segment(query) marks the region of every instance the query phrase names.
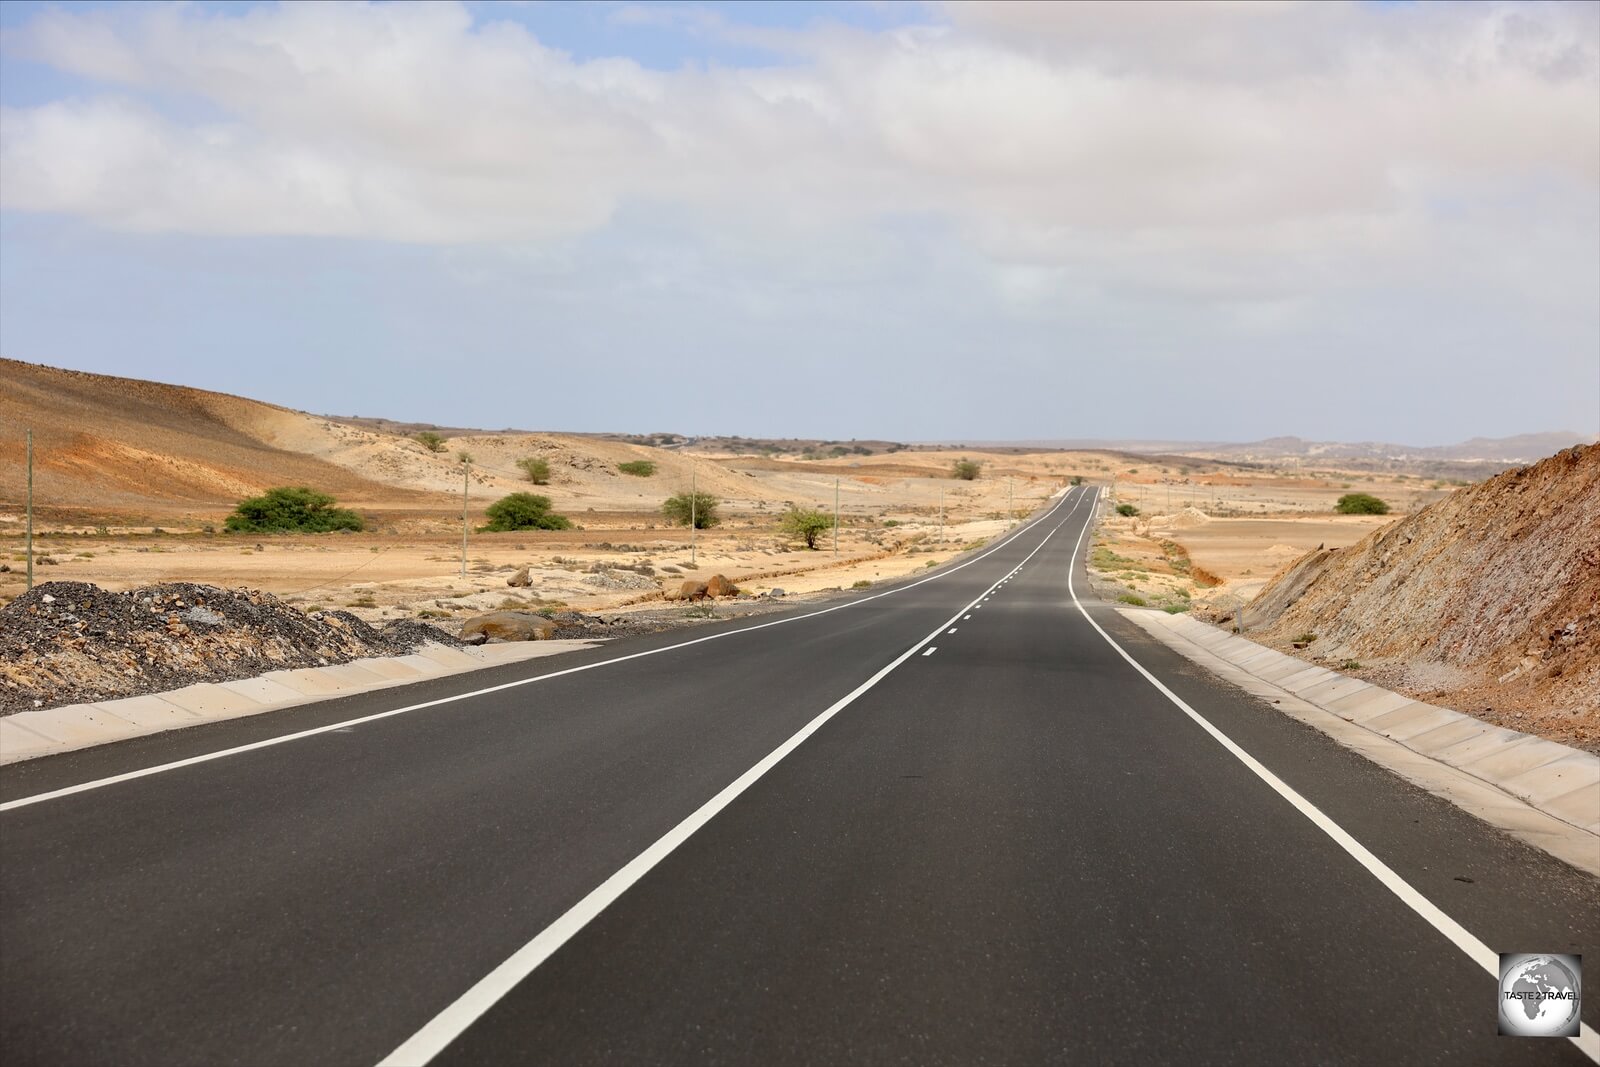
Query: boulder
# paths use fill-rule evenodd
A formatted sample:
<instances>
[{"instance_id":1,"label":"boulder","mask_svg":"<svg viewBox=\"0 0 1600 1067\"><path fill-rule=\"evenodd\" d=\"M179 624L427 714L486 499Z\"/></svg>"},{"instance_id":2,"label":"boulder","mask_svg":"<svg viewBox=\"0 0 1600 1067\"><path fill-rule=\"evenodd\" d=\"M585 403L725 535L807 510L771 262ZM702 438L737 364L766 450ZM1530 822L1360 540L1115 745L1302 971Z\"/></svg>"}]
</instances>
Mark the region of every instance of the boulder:
<instances>
[{"instance_id":1,"label":"boulder","mask_svg":"<svg viewBox=\"0 0 1600 1067\"><path fill-rule=\"evenodd\" d=\"M507 579L507 585L511 587L529 587L533 584L528 567L524 566Z\"/></svg>"},{"instance_id":2,"label":"boulder","mask_svg":"<svg viewBox=\"0 0 1600 1067\"><path fill-rule=\"evenodd\" d=\"M738 588L722 574L714 574L706 584L706 595L713 598L735 596L738 592Z\"/></svg>"},{"instance_id":3,"label":"boulder","mask_svg":"<svg viewBox=\"0 0 1600 1067\"><path fill-rule=\"evenodd\" d=\"M469 641L481 633L487 640L510 641L547 640L554 637L557 627L554 621L532 612L501 611L474 617L465 621L459 634L464 641Z\"/></svg>"},{"instance_id":4,"label":"boulder","mask_svg":"<svg viewBox=\"0 0 1600 1067\"><path fill-rule=\"evenodd\" d=\"M696 601L706 598L708 594L708 583L699 581L689 580L683 582L678 592L676 599Z\"/></svg>"}]
</instances>

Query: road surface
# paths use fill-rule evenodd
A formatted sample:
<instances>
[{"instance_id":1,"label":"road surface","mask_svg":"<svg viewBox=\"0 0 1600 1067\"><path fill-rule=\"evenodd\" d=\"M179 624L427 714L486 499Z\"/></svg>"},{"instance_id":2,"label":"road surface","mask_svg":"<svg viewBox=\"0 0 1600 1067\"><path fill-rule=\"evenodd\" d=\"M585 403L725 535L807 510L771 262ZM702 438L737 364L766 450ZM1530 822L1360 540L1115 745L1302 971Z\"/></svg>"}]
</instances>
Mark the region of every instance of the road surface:
<instances>
[{"instance_id":1,"label":"road surface","mask_svg":"<svg viewBox=\"0 0 1600 1067\"><path fill-rule=\"evenodd\" d=\"M1478 822L1181 660L1088 596L1082 571L1096 491L1074 488L1008 539L941 570L829 605L614 643L606 647L53 757L0 771L0 1047L8 1064L751 1063L1583 1063L1578 1042L1497 1037L1491 951L1587 952L1600 972L1600 894L1593 880ZM1584 1020L1596 1026L1600 996L1589 996Z\"/></svg>"}]
</instances>

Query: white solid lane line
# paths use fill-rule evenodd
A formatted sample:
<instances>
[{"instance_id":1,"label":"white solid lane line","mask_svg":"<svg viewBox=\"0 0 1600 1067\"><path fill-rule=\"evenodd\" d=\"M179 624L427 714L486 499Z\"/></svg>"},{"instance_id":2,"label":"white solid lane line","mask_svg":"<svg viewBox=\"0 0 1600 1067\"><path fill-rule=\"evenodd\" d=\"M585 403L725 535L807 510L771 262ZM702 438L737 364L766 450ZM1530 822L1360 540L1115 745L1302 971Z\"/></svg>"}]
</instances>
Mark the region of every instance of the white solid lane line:
<instances>
[{"instance_id":1,"label":"white solid lane line","mask_svg":"<svg viewBox=\"0 0 1600 1067\"><path fill-rule=\"evenodd\" d=\"M378 1067L413 1067L430 1061L570 939L653 868L839 712L844 709L935 638L953 616L817 717L628 863L485 976L381 1061ZM1029 559L1046 545L1078 509L1076 505L1029 554ZM1084 515L1085 524L1092 518L1092 510Z\"/></svg>"},{"instance_id":2,"label":"white solid lane line","mask_svg":"<svg viewBox=\"0 0 1600 1067\"><path fill-rule=\"evenodd\" d=\"M1209 735L1343 849L1401 901L1491 975L1498 979L1498 955L1422 894L1327 815L1273 773L1208 720L1193 709L1132 656L1097 623L1081 603L1075 591L1073 567L1088 527L1086 520L1068 568L1068 587L1073 603L1088 622L1143 677ZM1582 1023L1579 1035L1569 1039L1590 1059L1600 1064L1600 1033Z\"/></svg>"},{"instance_id":3,"label":"white solid lane line","mask_svg":"<svg viewBox=\"0 0 1600 1067\"><path fill-rule=\"evenodd\" d=\"M935 581L987 558L1024 533L1052 517L1066 502L1069 492L1050 511L1002 540L989 550L963 563L903 586L805 614L720 632L678 643L419 703L245 744L0 803L0 813L42 802L240 754L325 734L408 713L582 672L807 619L854 607ZM1067 517L1076 512L1084 497L1081 493Z\"/></svg>"}]
</instances>

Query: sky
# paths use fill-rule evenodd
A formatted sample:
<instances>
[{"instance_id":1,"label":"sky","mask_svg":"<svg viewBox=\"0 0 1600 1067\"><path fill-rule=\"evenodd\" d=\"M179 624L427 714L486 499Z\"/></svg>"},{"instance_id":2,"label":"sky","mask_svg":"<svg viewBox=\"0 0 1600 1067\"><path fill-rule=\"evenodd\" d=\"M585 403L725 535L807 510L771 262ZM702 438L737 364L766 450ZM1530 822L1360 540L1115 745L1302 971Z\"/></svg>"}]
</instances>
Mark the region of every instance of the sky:
<instances>
[{"instance_id":1,"label":"sky","mask_svg":"<svg viewBox=\"0 0 1600 1067\"><path fill-rule=\"evenodd\" d=\"M1276 435L1425 444L1552 430L1600 433L1600 4L936 3L932 4L0 4L0 356L221 390L311 411L480 427L909 440L1120 438L1247 440Z\"/></svg>"}]
</instances>

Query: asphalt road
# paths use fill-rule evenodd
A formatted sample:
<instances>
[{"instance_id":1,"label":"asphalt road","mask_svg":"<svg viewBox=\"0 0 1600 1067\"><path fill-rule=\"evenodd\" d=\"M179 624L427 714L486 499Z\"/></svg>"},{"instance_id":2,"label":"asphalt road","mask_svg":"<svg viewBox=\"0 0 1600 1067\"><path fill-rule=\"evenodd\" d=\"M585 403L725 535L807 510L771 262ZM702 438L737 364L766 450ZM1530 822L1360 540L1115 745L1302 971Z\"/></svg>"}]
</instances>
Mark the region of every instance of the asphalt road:
<instances>
[{"instance_id":1,"label":"asphalt road","mask_svg":"<svg viewBox=\"0 0 1600 1067\"><path fill-rule=\"evenodd\" d=\"M1087 597L1081 568L1094 492L1085 487L965 564L815 609L613 643L607 647L34 761L0 770L0 1055L7 1064L733 1063L1586 1063L1574 1042L1496 1036L1496 981L1428 911L1495 951L1586 952L1600 962L1600 889L1593 880L1482 824L1193 667ZM1227 738L1301 799L1296 805L1196 719ZM1192 709L1192 718L1112 645L1112 640ZM1584 1020L1600 1024L1600 996L1589 996Z\"/></svg>"}]
</instances>

